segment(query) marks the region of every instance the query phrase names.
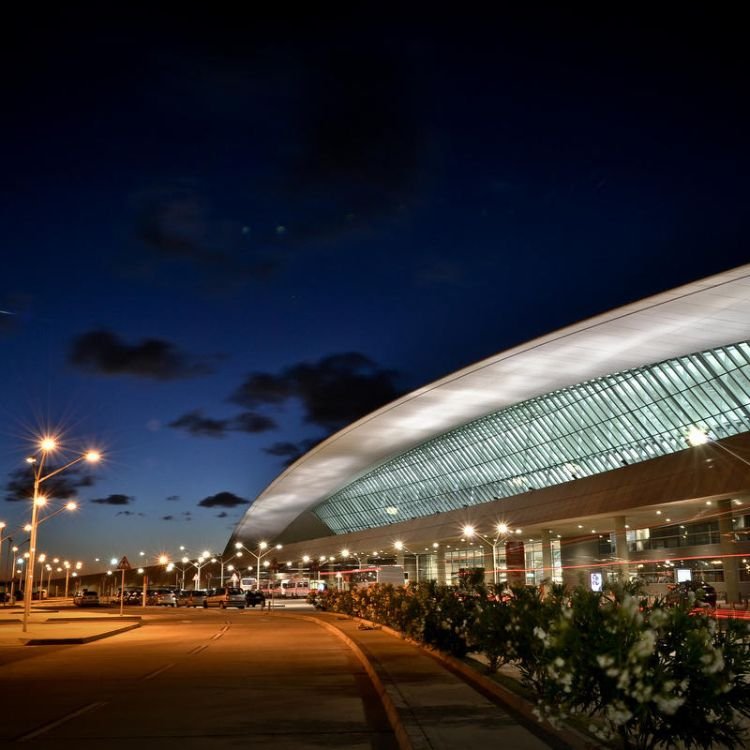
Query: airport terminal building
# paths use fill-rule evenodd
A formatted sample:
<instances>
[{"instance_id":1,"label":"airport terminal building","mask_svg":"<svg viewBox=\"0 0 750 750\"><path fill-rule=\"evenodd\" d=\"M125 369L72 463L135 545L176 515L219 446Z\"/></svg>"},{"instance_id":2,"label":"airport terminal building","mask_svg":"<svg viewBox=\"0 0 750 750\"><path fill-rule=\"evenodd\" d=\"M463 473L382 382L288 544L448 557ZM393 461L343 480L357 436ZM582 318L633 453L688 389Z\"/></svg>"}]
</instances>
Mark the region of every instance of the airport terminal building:
<instances>
[{"instance_id":1,"label":"airport terminal building","mask_svg":"<svg viewBox=\"0 0 750 750\"><path fill-rule=\"evenodd\" d=\"M402 561L411 579L454 582L462 568L484 567L487 580L536 583L546 580L591 583L622 572L641 576L657 594L670 583L690 578L711 582L730 602L750 596L750 265L745 265L597 316L500 353L407 394L331 436L289 467L254 501L233 532L227 551L239 540L250 549L262 542L284 545L275 561L282 569L344 577L352 568Z\"/></svg>"}]
</instances>

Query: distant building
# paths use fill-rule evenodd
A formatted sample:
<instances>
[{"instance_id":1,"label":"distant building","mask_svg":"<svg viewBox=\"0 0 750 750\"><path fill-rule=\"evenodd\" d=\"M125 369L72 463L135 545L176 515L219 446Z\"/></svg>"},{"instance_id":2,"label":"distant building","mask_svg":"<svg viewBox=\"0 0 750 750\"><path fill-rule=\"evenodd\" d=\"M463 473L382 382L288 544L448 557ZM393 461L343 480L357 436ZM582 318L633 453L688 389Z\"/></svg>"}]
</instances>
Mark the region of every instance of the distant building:
<instances>
[{"instance_id":1,"label":"distant building","mask_svg":"<svg viewBox=\"0 0 750 750\"><path fill-rule=\"evenodd\" d=\"M386 561L404 563L411 578L455 581L460 568L484 567L488 579L533 583L548 579L588 583L616 574L641 575L657 594L681 577L708 580L732 601L750 591L750 264L602 314L488 358L408 394L336 433L297 461L258 496L234 531L227 548L240 541L250 548L262 541L284 544L277 561L283 568L325 575Z\"/></svg>"}]
</instances>

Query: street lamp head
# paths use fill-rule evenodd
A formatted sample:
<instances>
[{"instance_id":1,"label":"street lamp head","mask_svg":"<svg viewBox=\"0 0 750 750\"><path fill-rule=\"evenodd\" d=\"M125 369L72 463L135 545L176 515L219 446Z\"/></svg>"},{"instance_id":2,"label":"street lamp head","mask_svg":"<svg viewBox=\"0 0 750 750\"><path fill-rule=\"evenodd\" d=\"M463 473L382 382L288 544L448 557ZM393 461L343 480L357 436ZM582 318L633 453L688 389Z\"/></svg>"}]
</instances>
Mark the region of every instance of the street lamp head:
<instances>
[{"instance_id":1,"label":"street lamp head","mask_svg":"<svg viewBox=\"0 0 750 750\"><path fill-rule=\"evenodd\" d=\"M465 525L463 528L463 532L464 536L469 537L469 538L475 535L476 531L473 525Z\"/></svg>"},{"instance_id":2,"label":"street lamp head","mask_svg":"<svg viewBox=\"0 0 750 750\"><path fill-rule=\"evenodd\" d=\"M403 550L404 546L403 542L401 541L396 541L394 544L394 548L399 551Z\"/></svg>"},{"instance_id":3,"label":"street lamp head","mask_svg":"<svg viewBox=\"0 0 750 750\"><path fill-rule=\"evenodd\" d=\"M188 563L189 562L189 558L184 556L181 558L181 562L184 564Z\"/></svg>"},{"instance_id":4,"label":"street lamp head","mask_svg":"<svg viewBox=\"0 0 750 750\"><path fill-rule=\"evenodd\" d=\"M91 463L98 463L101 459L101 455L98 451L92 450L85 453L85 460Z\"/></svg>"},{"instance_id":5,"label":"street lamp head","mask_svg":"<svg viewBox=\"0 0 750 750\"><path fill-rule=\"evenodd\" d=\"M117 565L118 561L117 558L111 558L110 563L113 565Z\"/></svg>"},{"instance_id":6,"label":"street lamp head","mask_svg":"<svg viewBox=\"0 0 750 750\"><path fill-rule=\"evenodd\" d=\"M69 501L66 505L65 508L70 511L77 510L78 506L77 502L73 501Z\"/></svg>"},{"instance_id":7,"label":"street lamp head","mask_svg":"<svg viewBox=\"0 0 750 750\"><path fill-rule=\"evenodd\" d=\"M47 503L47 498L43 495L38 495L35 499L35 504L38 506L43 506Z\"/></svg>"},{"instance_id":8,"label":"street lamp head","mask_svg":"<svg viewBox=\"0 0 750 750\"><path fill-rule=\"evenodd\" d=\"M302 558L303 563L307 564L310 560L310 558L308 555L304 555Z\"/></svg>"},{"instance_id":9,"label":"street lamp head","mask_svg":"<svg viewBox=\"0 0 750 750\"><path fill-rule=\"evenodd\" d=\"M39 562L42 563L46 560L46 554L43 553L39 555Z\"/></svg>"},{"instance_id":10,"label":"street lamp head","mask_svg":"<svg viewBox=\"0 0 750 750\"><path fill-rule=\"evenodd\" d=\"M160 555L159 558L159 563L162 564L166 564L168 563L168 559L166 555Z\"/></svg>"},{"instance_id":11,"label":"street lamp head","mask_svg":"<svg viewBox=\"0 0 750 750\"><path fill-rule=\"evenodd\" d=\"M346 558L349 557L350 551L347 549L345 548L341 550L341 555Z\"/></svg>"},{"instance_id":12,"label":"street lamp head","mask_svg":"<svg viewBox=\"0 0 750 750\"><path fill-rule=\"evenodd\" d=\"M209 550L204 550L202 554L202 557L204 558L208 558L212 555L211 554Z\"/></svg>"},{"instance_id":13,"label":"street lamp head","mask_svg":"<svg viewBox=\"0 0 750 750\"><path fill-rule=\"evenodd\" d=\"M241 542L236 542L234 546L235 546L235 549L240 550L242 547L243 546Z\"/></svg>"},{"instance_id":14,"label":"street lamp head","mask_svg":"<svg viewBox=\"0 0 750 750\"><path fill-rule=\"evenodd\" d=\"M259 549L264 550L268 547L268 546L267 542L263 541L262 540L259 544Z\"/></svg>"},{"instance_id":15,"label":"street lamp head","mask_svg":"<svg viewBox=\"0 0 750 750\"><path fill-rule=\"evenodd\" d=\"M75 566L77 570L80 570L82 567L82 562L78 561L80 562L76 562L76 566Z\"/></svg>"},{"instance_id":16,"label":"street lamp head","mask_svg":"<svg viewBox=\"0 0 750 750\"><path fill-rule=\"evenodd\" d=\"M54 451L57 447L56 440L52 437L47 436L42 439L39 444L39 447L42 451L47 452Z\"/></svg>"},{"instance_id":17,"label":"street lamp head","mask_svg":"<svg viewBox=\"0 0 750 750\"><path fill-rule=\"evenodd\" d=\"M509 533L509 526L505 523L501 523L503 522L497 524L497 533L503 535Z\"/></svg>"}]
</instances>

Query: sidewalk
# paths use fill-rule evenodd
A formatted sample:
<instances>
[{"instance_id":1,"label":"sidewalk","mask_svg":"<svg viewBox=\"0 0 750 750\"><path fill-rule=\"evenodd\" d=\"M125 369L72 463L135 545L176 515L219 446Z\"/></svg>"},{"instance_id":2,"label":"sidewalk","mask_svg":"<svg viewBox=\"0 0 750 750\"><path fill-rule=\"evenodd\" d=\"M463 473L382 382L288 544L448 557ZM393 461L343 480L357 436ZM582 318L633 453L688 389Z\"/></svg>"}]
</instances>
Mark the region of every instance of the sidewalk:
<instances>
[{"instance_id":1,"label":"sidewalk","mask_svg":"<svg viewBox=\"0 0 750 750\"><path fill-rule=\"evenodd\" d=\"M565 746L551 737L546 742L536 730L533 734L518 718L482 695L423 650L381 629L360 629L360 621L330 613L318 613L310 616L321 620L327 628L335 628L359 647L373 667L397 713L409 746L415 750L444 750L466 747L507 747L516 750L538 750Z\"/></svg>"},{"instance_id":2,"label":"sidewalk","mask_svg":"<svg viewBox=\"0 0 750 750\"><path fill-rule=\"evenodd\" d=\"M10 606L5 608L0 608L0 647L7 646L59 645L84 643L108 637L140 627L141 623L141 616L125 616L121 618L116 613L108 614L104 611L60 612L53 607L35 606L31 611L26 632L22 632L23 608L19 606Z\"/></svg>"}]
</instances>

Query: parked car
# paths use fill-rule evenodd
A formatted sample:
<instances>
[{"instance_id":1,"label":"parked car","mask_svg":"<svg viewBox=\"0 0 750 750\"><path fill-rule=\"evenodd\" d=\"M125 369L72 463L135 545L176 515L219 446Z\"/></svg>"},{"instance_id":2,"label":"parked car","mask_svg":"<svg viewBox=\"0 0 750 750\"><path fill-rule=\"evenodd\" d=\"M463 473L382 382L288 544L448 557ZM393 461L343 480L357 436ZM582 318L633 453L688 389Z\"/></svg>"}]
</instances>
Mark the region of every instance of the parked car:
<instances>
[{"instance_id":1,"label":"parked car","mask_svg":"<svg viewBox=\"0 0 750 750\"><path fill-rule=\"evenodd\" d=\"M689 598L690 592L694 592L696 606L704 606L715 608L717 604L717 593L715 588L710 584L700 581L683 581L672 587L667 595L667 602L674 604L685 601Z\"/></svg>"},{"instance_id":2,"label":"parked car","mask_svg":"<svg viewBox=\"0 0 750 750\"><path fill-rule=\"evenodd\" d=\"M177 606L194 607L203 607L207 594L206 590L185 590L177 593L176 598L176 602Z\"/></svg>"},{"instance_id":3,"label":"parked car","mask_svg":"<svg viewBox=\"0 0 750 750\"><path fill-rule=\"evenodd\" d=\"M218 606L222 608L233 607L244 609L246 605L245 593L241 588L227 587L209 590L203 604L204 607Z\"/></svg>"},{"instance_id":4,"label":"parked car","mask_svg":"<svg viewBox=\"0 0 750 750\"><path fill-rule=\"evenodd\" d=\"M73 604L80 607L91 606L99 606L99 597L97 592L85 589L75 593L73 599Z\"/></svg>"},{"instance_id":5,"label":"parked car","mask_svg":"<svg viewBox=\"0 0 750 750\"><path fill-rule=\"evenodd\" d=\"M124 596L124 606L137 606L142 604L142 589L125 589ZM120 593L119 591L111 597L110 602L111 606L120 606Z\"/></svg>"},{"instance_id":6,"label":"parked car","mask_svg":"<svg viewBox=\"0 0 750 750\"><path fill-rule=\"evenodd\" d=\"M159 588L157 589L149 589L147 592L147 605L156 606L176 606L176 593L174 590L167 588Z\"/></svg>"},{"instance_id":7,"label":"parked car","mask_svg":"<svg viewBox=\"0 0 750 750\"><path fill-rule=\"evenodd\" d=\"M263 592L259 590L250 590L245 592L246 603L248 606L255 607L259 604L262 608L265 604L265 596Z\"/></svg>"}]
</instances>

